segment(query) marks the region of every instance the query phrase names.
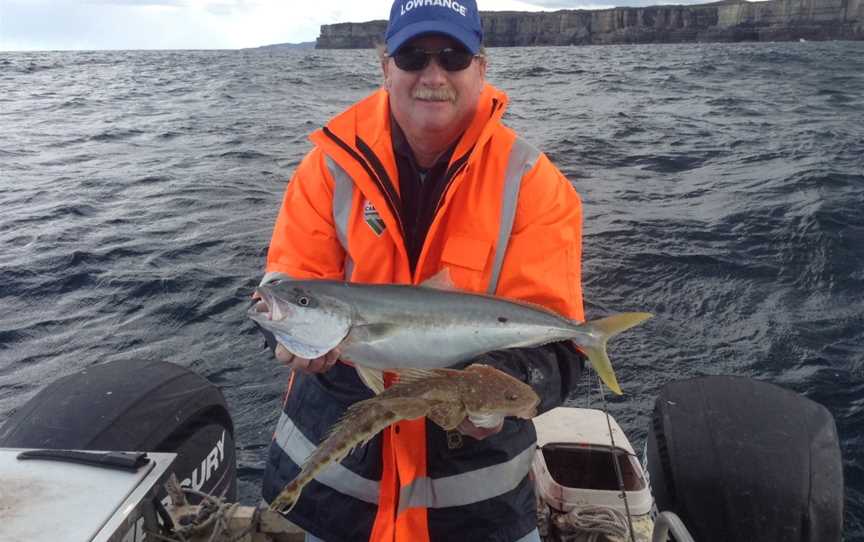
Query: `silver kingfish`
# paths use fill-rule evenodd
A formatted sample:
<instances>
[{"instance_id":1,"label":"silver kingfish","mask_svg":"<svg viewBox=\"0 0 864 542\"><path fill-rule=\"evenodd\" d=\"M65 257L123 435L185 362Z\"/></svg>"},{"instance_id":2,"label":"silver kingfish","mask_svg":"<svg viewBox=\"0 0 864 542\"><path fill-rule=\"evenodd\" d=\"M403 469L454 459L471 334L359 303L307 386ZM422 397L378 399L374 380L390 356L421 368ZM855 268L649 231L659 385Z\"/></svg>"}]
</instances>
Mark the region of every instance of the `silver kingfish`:
<instances>
[{"instance_id":1,"label":"silver kingfish","mask_svg":"<svg viewBox=\"0 0 864 542\"><path fill-rule=\"evenodd\" d=\"M572 340L587 357L605 384L616 394L622 393L606 351L606 343L609 338L650 318L652 314L641 312L623 313L583 323L571 320L541 306L492 296L427 286L367 284L327 280L277 280L258 287L256 291L261 301L248 310L249 317L274 334L278 341L293 354L305 358L316 358L338 348L341 360L352 362L367 382L362 369L386 370L442 368L473 359L487 352L509 348L537 346L557 341Z\"/></svg>"}]
</instances>

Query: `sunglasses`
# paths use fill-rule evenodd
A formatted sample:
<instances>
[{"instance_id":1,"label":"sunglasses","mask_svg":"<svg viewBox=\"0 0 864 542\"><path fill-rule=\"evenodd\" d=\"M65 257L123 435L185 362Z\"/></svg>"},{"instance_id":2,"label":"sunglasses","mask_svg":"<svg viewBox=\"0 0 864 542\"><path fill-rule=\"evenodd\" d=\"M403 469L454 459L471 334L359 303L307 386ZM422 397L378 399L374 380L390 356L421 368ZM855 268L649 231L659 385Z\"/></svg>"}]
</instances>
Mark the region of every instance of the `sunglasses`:
<instances>
[{"instance_id":1,"label":"sunglasses","mask_svg":"<svg viewBox=\"0 0 864 542\"><path fill-rule=\"evenodd\" d=\"M404 71L419 71L425 69L433 56L437 58L438 64L445 70L449 72L461 71L467 68L471 63L475 55L470 52L463 49L447 48L436 50L427 50L416 48L402 48L392 56L397 67Z\"/></svg>"}]
</instances>

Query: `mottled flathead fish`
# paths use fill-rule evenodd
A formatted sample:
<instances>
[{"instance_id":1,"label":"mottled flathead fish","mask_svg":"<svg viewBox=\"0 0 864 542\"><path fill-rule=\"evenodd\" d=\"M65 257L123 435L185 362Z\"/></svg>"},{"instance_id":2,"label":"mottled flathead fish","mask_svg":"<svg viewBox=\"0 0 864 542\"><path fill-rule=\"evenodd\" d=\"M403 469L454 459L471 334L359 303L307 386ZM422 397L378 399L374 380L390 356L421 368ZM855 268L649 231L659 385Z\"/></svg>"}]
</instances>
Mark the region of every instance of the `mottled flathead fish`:
<instances>
[{"instance_id":1,"label":"mottled flathead fish","mask_svg":"<svg viewBox=\"0 0 864 542\"><path fill-rule=\"evenodd\" d=\"M557 341L572 340L587 357L605 384L618 395L622 393L606 351L606 342L610 337L650 318L650 313L623 313L581 324L540 306L486 295L427 286L365 284L325 280L279 280L258 287L256 291L261 300L248 310L249 317L274 334L278 341L294 355L312 359L338 348L341 360L354 363L368 385L368 368L377 371L390 370L443 368L474 359L487 352L509 348L537 346Z\"/></svg>"},{"instance_id":2,"label":"mottled flathead fish","mask_svg":"<svg viewBox=\"0 0 864 542\"><path fill-rule=\"evenodd\" d=\"M511 376L487 365L474 364L463 370L450 369L408 370L400 373L399 382L373 398L358 402L350 406L343 417L331 430L328 436L305 461L299 473L270 504L270 509L287 513L296 503L304 486L331 463L340 461L356 447L364 444L386 427L402 420L425 416L445 430L455 429L467 416L514 416L527 419L535 416L539 398L531 387Z\"/></svg>"}]
</instances>

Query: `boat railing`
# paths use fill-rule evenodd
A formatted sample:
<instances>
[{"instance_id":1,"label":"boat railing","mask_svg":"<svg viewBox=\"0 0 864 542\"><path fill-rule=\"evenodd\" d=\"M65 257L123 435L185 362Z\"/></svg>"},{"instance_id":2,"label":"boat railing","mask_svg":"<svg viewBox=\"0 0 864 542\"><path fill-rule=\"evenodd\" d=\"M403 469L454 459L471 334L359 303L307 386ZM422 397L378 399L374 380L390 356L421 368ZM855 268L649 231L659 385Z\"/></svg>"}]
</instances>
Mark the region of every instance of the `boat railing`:
<instances>
[{"instance_id":1,"label":"boat railing","mask_svg":"<svg viewBox=\"0 0 864 542\"><path fill-rule=\"evenodd\" d=\"M652 534L652 542L666 542L670 533L677 542L694 542L694 540L681 519L674 512L668 511L663 511L655 519L654 528Z\"/></svg>"}]
</instances>

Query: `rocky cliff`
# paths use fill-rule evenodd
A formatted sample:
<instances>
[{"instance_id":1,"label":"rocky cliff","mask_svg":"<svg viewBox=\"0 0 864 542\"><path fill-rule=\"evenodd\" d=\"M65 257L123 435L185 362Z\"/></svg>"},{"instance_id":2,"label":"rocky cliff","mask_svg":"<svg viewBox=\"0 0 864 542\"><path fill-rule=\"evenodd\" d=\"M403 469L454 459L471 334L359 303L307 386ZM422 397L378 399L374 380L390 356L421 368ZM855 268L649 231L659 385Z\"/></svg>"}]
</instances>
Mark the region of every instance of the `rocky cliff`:
<instances>
[{"instance_id":1,"label":"rocky cliff","mask_svg":"<svg viewBox=\"0 0 864 542\"><path fill-rule=\"evenodd\" d=\"M563 10L552 12L481 12L486 46L525 46L591 44L744 41L818 40L837 39L864 40L864 0L771 0L760 2L731 0L707 4L680 6L668 5L639 8L617 8L602 10ZM379 20L362 23L344 23L322 26L315 47L324 49L343 48L369 48L382 41L387 22Z\"/></svg>"}]
</instances>

